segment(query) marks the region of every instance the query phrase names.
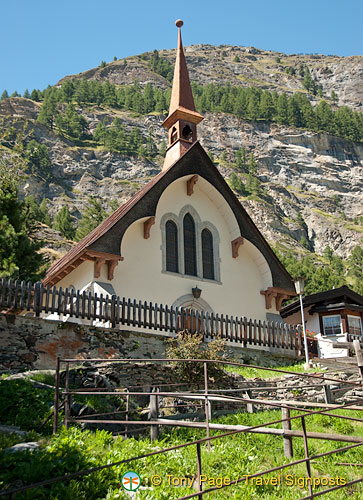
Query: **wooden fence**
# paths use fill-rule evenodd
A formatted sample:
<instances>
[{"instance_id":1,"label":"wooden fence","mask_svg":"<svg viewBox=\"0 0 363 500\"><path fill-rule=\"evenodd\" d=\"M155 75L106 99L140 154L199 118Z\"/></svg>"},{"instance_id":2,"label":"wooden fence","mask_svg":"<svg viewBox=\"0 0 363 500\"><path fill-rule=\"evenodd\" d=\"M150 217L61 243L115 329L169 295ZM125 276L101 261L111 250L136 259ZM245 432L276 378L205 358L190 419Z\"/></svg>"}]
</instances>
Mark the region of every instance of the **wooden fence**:
<instances>
[{"instance_id":1,"label":"wooden fence","mask_svg":"<svg viewBox=\"0 0 363 500\"><path fill-rule=\"evenodd\" d=\"M243 317L232 316L176 307L148 302L139 301L112 296L88 292L84 292L47 286L45 288L41 282L33 284L29 282L0 279L0 310L8 309L33 311L36 316L54 313L60 315L107 323L112 327L130 326L145 329L156 330L174 333L186 329L193 333L202 332L207 340L220 337L230 342L236 342L245 346L265 346L293 350L300 354L303 353L302 327L276 322L254 320ZM314 353L316 349L316 342L309 341L309 351Z\"/></svg>"}]
</instances>

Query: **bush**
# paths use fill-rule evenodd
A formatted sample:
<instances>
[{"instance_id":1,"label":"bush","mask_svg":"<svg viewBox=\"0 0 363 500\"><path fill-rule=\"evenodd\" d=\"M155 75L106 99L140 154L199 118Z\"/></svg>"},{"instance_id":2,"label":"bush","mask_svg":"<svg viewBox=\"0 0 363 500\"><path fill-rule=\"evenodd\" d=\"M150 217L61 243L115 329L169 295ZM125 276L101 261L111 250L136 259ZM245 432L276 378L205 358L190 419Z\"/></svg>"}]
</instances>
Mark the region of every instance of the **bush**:
<instances>
[{"instance_id":1,"label":"bush","mask_svg":"<svg viewBox=\"0 0 363 500\"><path fill-rule=\"evenodd\" d=\"M170 344L166 351L168 359L203 359L221 361L226 360L227 356L225 350L225 340L218 338L208 343L204 343L203 338L203 334L197 333L191 333L187 330L178 332L176 339L167 339ZM175 371L182 381L186 381L192 386L199 386L204 379L204 368L203 363L195 363L175 361L169 364ZM226 375L223 369L223 365L219 363L208 363L208 376L214 383L224 379Z\"/></svg>"},{"instance_id":2,"label":"bush","mask_svg":"<svg viewBox=\"0 0 363 500\"><path fill-rule=\"evenodd\" d=\"M9 380L5 379L0 381L0 422L6 425L13 425L18 426L24 430L28 430L37 429L45 418L49 415L53 397L53 391L42 389L36 389L29 381L21 379Z\"/></svg>"}]
</instances>

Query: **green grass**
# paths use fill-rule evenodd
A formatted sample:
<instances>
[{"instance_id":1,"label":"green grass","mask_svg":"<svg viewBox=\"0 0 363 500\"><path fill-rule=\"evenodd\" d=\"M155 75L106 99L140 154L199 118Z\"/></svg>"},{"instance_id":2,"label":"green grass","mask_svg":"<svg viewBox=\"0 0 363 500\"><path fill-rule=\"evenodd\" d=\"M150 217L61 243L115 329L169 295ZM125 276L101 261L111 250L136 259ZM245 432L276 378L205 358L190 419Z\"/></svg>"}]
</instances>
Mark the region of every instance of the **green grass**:
<instances>
[{"instance_id":1,"label":"green grass","mask_svg":"<svg viewBox=\"0 0 363 500\"><path fill-rule=\"evenodd\" d=\"M122 460L205 437L205 431L194 429L166 429L161 435L159 441L151 443L148 438L123 440L119 438L114 440L111 435L104 431L90 432L74 428L67 431L63 429L55 436L49 437L38 451L8 456L2 460L1 486L6 487L18 477L26 484L77 470ZM85 476L68 483L59 483L50 489L39 489L28 494L27 499L52 498L79 500L84 499L129 499L120 486L120 479L127 470L132 470L140 474L145 489L137 491L136 499L170 500L196 491L187 487L176 487L169 483L172 477L194 479L196 472L196 447L192 446L145 458ZM212 441L210 453L202 444L202 473L209 478L228 478L232 481L247 474L252 474L296 460L304 458L303 439L293 438L294 459L284 458L282 437L276 436L242 433ZM307 494L307 489L286 484L286 475L290 473L293 481L306 476L305 463L284 470L281 474L279 486L244 483L222 489L205 497L209 499L229 499L250 500L258 498L269 500L275 499L294 500ZM362 463L363 450L358 447L346 452L318 459L312 465L312 477L331 478L341 477L347 481L360 477L360 468L338 466L337 462ZM363 427L357 423L347 423L330 417L314 415L306 418L307 430L363 436ZM253 414L242 413L222 417L212 421L227 424L257 425L282 418L279 410L272 410ZM359 484L327 495L328 500L348 499L359 500L363 494L363 486ZM346 443L309 439L309 453L313 455L346 446ZM163 483L159 486L151 486L152 475L159 475ZM297 421L292 421L292 429L299 429L302 425ZM278 479L279 471L263 476ZM344 411L351 416L361 416L358 412ZM211 431L211 435L217 435L224 431ZM282 424L274 424L278 429Z\"/></svg>"},{"instance_id":2,"label":"green grass","mask_svg":"<svg viewBox=\"0 0 363 500\"><path fill-rule=\"evenodd\" d=\"M225 366L226 371L239 374L246 378L254 378L271 379L281 377L285 375L283 373L266 370L264 370L261 368L241 367L229 365ZM312 373L322 371L318 368L313 368L306 371L304 369L304 362L291 365L283 365L270 368L277 368L275 369L283 370L295 373Z\"/></svg>"}]
</instances>

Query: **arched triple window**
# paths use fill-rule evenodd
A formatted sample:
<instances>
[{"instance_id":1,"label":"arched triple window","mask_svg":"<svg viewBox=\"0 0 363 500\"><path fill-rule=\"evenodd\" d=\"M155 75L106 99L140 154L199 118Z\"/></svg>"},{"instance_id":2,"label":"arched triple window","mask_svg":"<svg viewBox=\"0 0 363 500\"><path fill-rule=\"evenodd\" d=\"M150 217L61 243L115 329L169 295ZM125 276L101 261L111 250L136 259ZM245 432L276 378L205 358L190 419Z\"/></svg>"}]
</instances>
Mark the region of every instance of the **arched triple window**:
<instances>
[{"instance_id":1,"label":"arched triple window","mask_svg":"<svg viewBox=\"0 0 363 500\"><path fill-rule=\"evenodd\" d=\"M217 230L214 225L206 221L202 221L194 208L190 205L187 205L181 209L179 215L168 213L163 216L161 221L162 241L162 268L164 272L176 273L185 277L193 277L220 282L219 235Z\"/></svg>"},{"instance_id":2,"label":"arched triple window","mask_svg":"<svg viewBox=\"0 0 363 500\"><path fill-rule=\"evenodd\" d=\"M201 234L202 244L202 252L203 274L203 278L214 280L215 276L214 275L214 266L213 243L213 236L211 232L207 228L203 229Z\"/></svg>"},{"instance_id":3,"label":"arched triple window","mask_svg":"<svg viewBox=\"0 0 363 500\"><path fill-rule=\"evenodd\" d=\"M165 225L166 245L166 270L172 272L179 273L178 252L178 230L177 226L174 221L168 220Z\"/></svg>"},{"instance_id":4,"label":"arched triple window","mask_svg":"<svg viewBox=\"0 0 363 500\"><path fill-rule=\"evenodd\" d=\"M196 242L195 225L193 217L188 213L184 216L183 225L184 247L184 271L186 275L197 276L197 269L196 246Z\"/></svg>"}]
</instances>

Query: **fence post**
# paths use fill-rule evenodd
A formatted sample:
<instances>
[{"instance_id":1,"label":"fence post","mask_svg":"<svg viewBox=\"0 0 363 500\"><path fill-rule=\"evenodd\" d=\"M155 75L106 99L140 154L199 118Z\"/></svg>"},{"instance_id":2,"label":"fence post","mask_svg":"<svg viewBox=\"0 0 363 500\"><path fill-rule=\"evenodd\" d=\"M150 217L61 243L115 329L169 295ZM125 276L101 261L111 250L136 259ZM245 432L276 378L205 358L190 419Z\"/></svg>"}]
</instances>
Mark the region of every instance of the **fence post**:
<instances>
[{"instance_id":1,"label":"fence post","mask_svg":"<svg viewBox=\"0 0 363 500\"><path fill-rule=\"evenodd\" d=\"M197 491L200 492L202 491L202 487L200 479L202 471L201 464L201 447L199 442L198 441L196 445L197 449ZM201 500L203 499L203 495L201 494L199 495L198 496L199 500Z\"/></svg>"},{"instance_id":2,"label":"fence post","mask_svg":"<svg viewBox=\"0 0 363 500\"><path fill-rule=\"evenodd\" d=\"M155 393L155 395L150 395L150 403L149 416L149 420L153 420L158 418L158 397ZM158 439L159 433L159 426L157 425L151 425L150 428L150 437L151 441L155 441ZM153 392L158 392L158 388L154 387L152 391Z\"/></svg>"},{"instance_id":3,"label":"fence post","mask_svg":"<svg viewBox=\"0 0 363 500\"><path fill-rule=\"evenodd\" d=\"M206 432L208 440L208 451L210 451L210 443L209 439L210 435L209 426L209 415L210 409L209 411L208 391L208 381L207 364L208 363L204 362L204 375L205 395L205 408L206 428Z\"/></svg>"},{"instance_id":4,"label":"fence post","mask_svg":"<svg viewBox=\"0 0 363 500\"><path fill-rule=\"evenodd\" d=\"M67 361L66 366L65 385L65 403L64 407L65 413L65 426L67 430L69 426L69 411L70 409L69 404L70 400L69 393L69 364Z\"/></svg>"},{"instance_id":5,"label":"fence post","mask_svg":"<svg viewBox=\"0 0 363 500\"><path fill-rule=\"evenodd\" d=\"M308 478L311 478L311 470L309 456L308 446L308 442L305 423L305 418L301 416L302 429L304 441L304 444L305 458L307 458L306 465ZM312 487L311 480L308 479L307 484L308 482L309 490L309 494L313 499L313 491Z\"/></svg>"},{"instance_id":6,"label":"fence post","mask_svg":"<svg viewBox=\"0 0 363 500\"><path fill-rule=\"evenodd\" d=\"M42 306L42 292L41 294L42 288L42 283L40 282L36 282L34 288L34 311L37 317L41 316L40 315L41 310Z\"/></svg>"},{"instance_id":7,"label":"fence post","mask_svg":"<svg viewBox=\"0 0 363 500\"><path fill-rule=\"evenodd\" d=\"M110 320L112 328L115 328L116 324L116 318L115 320L116 315L115 313L117 296L114 293L111 298L110 316Z\"/></svg>"},{"instance_id":8,"label":"fence post","mask_svg":"<svg viewBox=\"0 0 363 500\"><path fill-rule=\"evenodd\" d=\"M54 404L54 411L53 432L54 435L57 431L58 426L59 408L59 393L60 371L60 358L61 357L57 356L56 366L55 383Z\"/></svg>"},{"instance_id":9,"label":"fence post","mask_svg":"<svg viewBox=\"0 0 363 500\"><path fill-rule=\"evenodd\" d=\"M328 404L332 403L333 401L331 390L331 388L330 384L327 383L323 385L324 393L324 395L325 403Z\"/></svg>"},{"instance_id":10,"label":"fence post","mask_svg":"<svg viewBox=\"0 0 363 500\"><path fill-rule=\"evenodd\" d=\"M358 371L359 369L361 379L363 380L363 353L361 350L360 345L360 341L356 339L354 340L353 341L353 345L355 350L357 361L358 367Z\"/></svg>"},{"instance_id":11,"label":"fence post","mask_svg":"<svg viewBox=\"0 0 363 500\"><path fill-rule=\"evenodd\" d=\"M129 393L129 389L128 388L126 389L127 397L126 395L125 419L127 422L129 419L129 401L130 395L127 393ZM125 438L129 437L128 436L128 426L126 423L125 428Z\"/></svg>"},{"instance_id":12,"label":"fence post","mask_svg":"<svg viewBox=\"0 0 363 500\"><path fill-rule=\"evenodd\" d=\"M253 403L248 403L246 406L247 412L250 413L254 413L254 407ZM249 389L247 389L246 392L247 399L252 399L252 391Z\"/></svg>"},{"instance_id":13,"label":"fence post","mask_svg":"<svg viewBox=\"0 0 363 500\"><path fill-rule=\"evenodd\" d=\"M289 458L293 458L292 436L285 436L284 434L283 441L284 451L284 455ZM282 407L282 419L289 419L290 417L290 409L285 407ZM291 422L290 420L286 420L282 422L283 429L284 431L289 430L291 430Z\"/></svg>"}]
</instances>

